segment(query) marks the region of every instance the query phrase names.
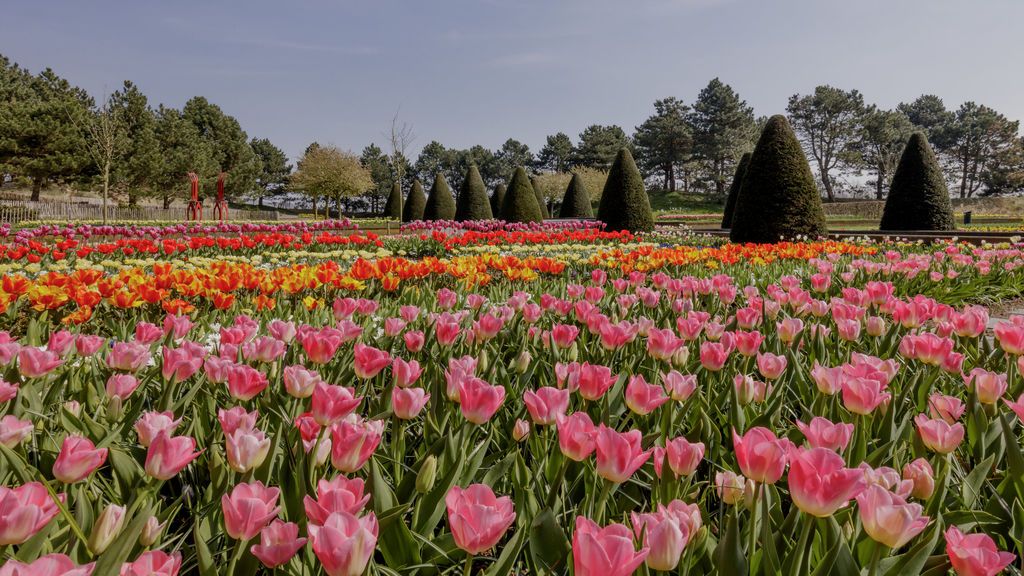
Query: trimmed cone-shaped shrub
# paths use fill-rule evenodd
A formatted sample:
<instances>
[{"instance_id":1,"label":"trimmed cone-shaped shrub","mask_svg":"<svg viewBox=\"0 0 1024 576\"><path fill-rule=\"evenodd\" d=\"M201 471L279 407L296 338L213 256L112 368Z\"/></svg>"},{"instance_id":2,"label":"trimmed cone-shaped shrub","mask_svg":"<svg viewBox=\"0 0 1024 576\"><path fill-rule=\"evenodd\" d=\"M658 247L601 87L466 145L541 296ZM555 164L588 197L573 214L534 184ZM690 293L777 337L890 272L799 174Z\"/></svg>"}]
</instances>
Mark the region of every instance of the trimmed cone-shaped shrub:
<instances>
[{"instance_id":1,"label":"trimmed cone-shaped shrub","mask_svg":"<svg viewBox=\"0 0 1024 576\"><path fill-rule=\"evenodd\" d=\"M733 213L730 236L734 242L773 243L798 236L816 238L828 232L820 198L810 167L795 134L784 116L776 114L767 121L747 166Z\"/></svg>"},{"instance_id":2,"label":"trimmed cone-shaped shrub","mask_svg":"<svg viewBox=\"0 0 1024 576\"><path fill-rule=\"evenodd\" d=\"M487 220L493 217L485 186L476 165L470 165L458 196L455 219L459 221L478 220Z\"/></svg>"},{"instance_id":3,"label":"trimmed cone-shaped shrub","mask_svg":"<svg viewBox=\"0 0 1024 576\"><path fill-rule=\"evenodd\" d=\"M530 180L524 168L520 166L515 171L504 196L501 213L501 219L510 222L540 222L544 219Z\"/></svg>"},{"instance_id":4,"label":"trimmed cone-shaped shrub","mask_svg":"<svg viewBox=\"0 0 1024 576\"><path fill-rule=\"evenodd\" d=\"M590 196L580 175L574 173L563 198L559 213L559 218L588 218L593 217L593 213Z\"/></svg>"},{"instance_id":5,"label":"trimmed cone-shaped shrub","mask_svg":"<svg viewBox=\"0 0 1024 576\"><path fill-rule=\"evenodd\" d=\"M547 207L546 202L541 192L541 188L539 185L539 181L536 177L530 178L530 183L534 191L534 193L544 219L550 218L550 213Z\"/></svg>"},{"instance_id":6,"label":"trimmed cone-shaped shrub","mask_svg":"<svg viewBox=\"0 0 1024 576\"><path fill-rule=\"evenodd\" d=\"M495 218L500 218L501 216L503 202L506 192L506 185L503 183L499 183L496 187L490 198L490 204L492 212L492 216Z\"/></svg>"},{"instance_id":7,"label":"trimmed cone-shaped shrub","mask_svg":"<svg viewBox=\"0 0 1024 576\"><path fill-rule=\"evenodd\" d=\"M948 190L939 164L924 134L919 132L911 135L904 149L892 181L880 224L880 230L929 230L942 231L955 229L955 222Z\"/></svg>"},{"instance_id":8,"label":"trimmed cone-shaped shrub","mask_svg":"<svg viewBox=\"0 0 1024 576\"><path fill-rule=\"evenodd\" d=\"M402 220L403 216L403 199L400 185L396 181L393 185L384 208L384 217L388 219Z\"/></svg>"},{"instance_id":9,"label":"trimmed cone-shaped shrub","mask_svg":"<svg viewBox=\"0 0 1024 576\"><path fill-rule=\"evenodd\" d=\"M721 228L726 229L731 227L736 202L743 179L752 154L748 152L743 155L738 164L729 190L724 209Z\"/></svg>"},{"instance_id":10,"label":"trimmed cone-shaped shrub","mask_svg":"<svg viewBox=\"0 0 1024 576\"><path fill-rule=\"evenodd\" d=\"M450 188L444 177L441 173L437 173L426 202L423 215L423 220L429 221L436 220L454 220L456 209L454 198Z\"/></svg>"},{"instance_id":11,"label":"trimmed cone-shaped shrub","mask_svg":"<svg viewBox=\"0 0 1024 576\"><path fill-rule=\"evenodd\" d=\"M634 232L652 231L654 227L654 220L649 200L642 177L629 150L623 147L618 153L609 171L599 206L598 219L606 223L607 229L612 231L627 230Z\"/></svg>"},{"instance_id":12,"label":"trimmed cone-shaped shrub","mask_svg":"<svg viewBox=\"0 0 1024 576\"><path fill-rule=\"evenodd\" d=\"M426 203L426 199L421 182L417 179L413 184L410 192L403 207L402 218L403 222L408 222L422 220Z\"/></svg>"}]
</instances>

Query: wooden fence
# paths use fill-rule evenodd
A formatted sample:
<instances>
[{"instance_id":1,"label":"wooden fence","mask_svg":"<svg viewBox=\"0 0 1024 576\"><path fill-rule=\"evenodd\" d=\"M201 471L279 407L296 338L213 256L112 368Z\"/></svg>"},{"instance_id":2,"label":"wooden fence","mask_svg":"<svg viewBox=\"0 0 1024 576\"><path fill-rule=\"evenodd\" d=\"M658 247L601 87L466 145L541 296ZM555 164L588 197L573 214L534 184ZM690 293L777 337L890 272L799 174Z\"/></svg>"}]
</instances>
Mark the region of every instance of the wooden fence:
<instances>
[{"instance_id":1,"label":"wooden fence","mask_svg":"<svg viewBox=\"0 0 1024 576\"><path fill-rule=\"evenodd\" d=\"M97 222L103 220L103 207L97 204L61 202L40 202L0 200L0 224L33 221ZM185 208L131 207L107 206L107 220L111 222L136 221L159 221L176 222L185 220ZM279 212L267 210L233 209L228 210L229 220L236 221L269 220L279 220ZM203 213L207 220L213 220L211 204L209 214Z\"/></svg>"}]
</instances>

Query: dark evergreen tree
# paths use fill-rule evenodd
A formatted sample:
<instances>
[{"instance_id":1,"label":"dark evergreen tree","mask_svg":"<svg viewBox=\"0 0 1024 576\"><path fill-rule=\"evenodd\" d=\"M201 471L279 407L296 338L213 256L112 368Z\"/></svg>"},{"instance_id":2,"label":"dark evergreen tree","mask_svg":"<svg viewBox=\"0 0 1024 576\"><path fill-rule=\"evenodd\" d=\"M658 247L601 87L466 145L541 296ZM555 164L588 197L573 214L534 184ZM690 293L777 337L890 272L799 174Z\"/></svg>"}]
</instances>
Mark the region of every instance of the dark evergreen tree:
<instances>
[{"instance_id":1,"label":"dark evergreen tree","mask_svg":"<svg viewBox=\"0 0 1024 576\"><path fill-rule=\"evenodd\" d=\"M783 239L791 239L799 235L814 238L828 233L820 198L810 167L797 138L785 117L777 114L767 121L746 169L733 214L730 237L735 242L773 243Z\"/></svg>"},{"instance_id":2,"label":"dark evergreen tree","mask_svg":"<svg viewBox=\"0 0 1024 576\"><path fill-rule=\"evenodd\" d=\"M477 166L473 163L468 169L458 196L455 219L459 221L492 219L493 217L486 189Z\"/></svg>"},{"instance_id":3,"label":"dark evergreen tree","mask_svg":"<svg viewBox=\"0 0 1024 576\"><path fill-rule=\"evenodd\" d=\"M539 180L535 177L531 177L530 182L533 189L544 220L550 218L550 212L547 207L546 202L542 193Z\"/></svg>"},{"instance_id":4,"label":"dark evergreen tree","mask_svg":"<svg viewBox=\"0 0 1024 576\"><path fill-rule=\"evenodd\" d=\"M730 187L724 209L721 227L724 229L730 228L732 223L734 210L742 181L752 154L748 152L743 155L739 162Z\"/></svg>"},{"instance_id":5,"label":"dark evergreen tree","mask_svg":"<svg viewBox=\"0 0 1024 576\"><path fill-rule=\"evenodd\" d=\"M442 173L437 173L427 199L423 214L423 220L454 220L456 210L455 201L452 192Z\"/></svg>"},{"instance_id":6,"label":"dark evergreen tree","mask_svg":"<svg viewBox=\"0 0 1024 576\"><path fill-rule=\"evenodd\" d=\"M559 213L559 218L589 218L593 217L593 213L590 196L586 188L582 178L578 174L574 173L563 198Z\"/></svg>"},{"instance_id":7,"label":"dark evergreen tree","mask_svg":"<svg viewBox=\"0 0 1024 576\"><path fill-rule=\"evenodd\" d=\"M411 190L403 206L402 218L403 222L411 222L423 219L426 200L420 179L416 179L413 183Z\"/></svg>"},{"instance_id":8,"label":"dark evergreen tree","mask_svg":"<svg viewBox=\"0 0 1024 576\"><path fill-rule=\"evenodd\" d=\"M492 216L495 218L500 218L501 216L503 202L506 192L506 185L503 183L499 183L495 188L490 198L490 204L492 212Z\"/></svg>"},{"instance_id":9,"label":"dark evergreen tree","mask_svg":"<svg viewBox=\"0 0 1024 576\"><path fill-rule=\"evenodd\" d=\"M544 219L534 191L529 178L524 168L520 166L515 171L507 189L502 203L501 218L508 222L540 222Z\"/></svg>"},{"instance_id":10,"label":"dark evergreen tree","mask_svg":"<svg viewBox=\"0 0 1024 576\"><path fill-rule=\"evenodd\" d=\"M644 186L644 181L628 148L621 148L612 165L602 195L599 207L598 218L607 224L607 228L612 231L627 230L634 232L652 231L654 227L654 220L648 196Z\"/></svg>"},{"instance_id":11,"label":"dark evergreen tree","mask_svg":"<svg viewBox=\"0 0 1024 576\"><path fill-rule=\"evenodd\" d=\"M956 229L948 190L942 171L924 133L916 131L909 139L904 149L892 181L880 225L881 230L925 230L946 231Z\"/></svg>"},{"instance_id":12,"label":"dark evergreen tree","mask_svg":"<svg viewBox=\"0 0 1024 576\"><path fill-rule=\"evenodd\" d=\"M401 188L398 182L394 182L384 208L384 217L387 219L392 219L401 220L403 215L403 202Z\"/></svg>"}]
</instances>

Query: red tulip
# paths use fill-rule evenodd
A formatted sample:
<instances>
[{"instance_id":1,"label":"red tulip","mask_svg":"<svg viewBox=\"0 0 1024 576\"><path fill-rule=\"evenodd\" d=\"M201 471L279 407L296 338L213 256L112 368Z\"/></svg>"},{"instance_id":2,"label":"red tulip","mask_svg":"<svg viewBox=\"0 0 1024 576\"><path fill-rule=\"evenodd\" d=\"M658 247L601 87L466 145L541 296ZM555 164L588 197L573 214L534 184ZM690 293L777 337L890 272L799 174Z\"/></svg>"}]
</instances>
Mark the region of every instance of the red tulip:
<instances>
[{"instance_id":1,"label":"red tulip","mask_svg":"<svg viewBox=\"0 0 1024 576\"><path fill-rule=\"evenodd\" d=\"M985 534L979 533L966 535L955 526L950 526L945 533L946 549L951 564L957 576L994 576L1002 571L1017 558L1013 553L999 551L991 537Z\"/></svg>"},{"instance_id":2,"label":"red tulip","mask_svg":"<svg viewBox=\"0 0 1024 576\"><path fill-rule=\"evenodd\" d=\"M64 483L69 484L75 483L85 479L104 463L108 454L108 448L96 449L92 441L80 436L66 436L63 441L61 449L53 466L53 473L54 477Z\"/></svg>"},{"instance_id":3,"label":"red tulip","mask_svg":"<svg viewBox=\"0 0 1024 576\"><path fill-rule=\"evenodd\" d=\"M507 496L497 498L490 487L484 484L473 484L464 489L454 485L448 492L445 499L449 527L457 546L469 554L476 555L494 547L515 520L516 516L511 499Z\"/></svg>"},{"instance_id":4,"label":"red tulip","mask_svg":"<svg viewBox=\"0 0 1024 576\"><path fill-rule=\"evenodd\" d=\"M275 519L260 532L260 545L253 545L250 549L251 553L267 567L272 569L287 563L305 544L307 539L298 537L298 525L290 522L285 522Z\"/></svg>"}]
</instances>

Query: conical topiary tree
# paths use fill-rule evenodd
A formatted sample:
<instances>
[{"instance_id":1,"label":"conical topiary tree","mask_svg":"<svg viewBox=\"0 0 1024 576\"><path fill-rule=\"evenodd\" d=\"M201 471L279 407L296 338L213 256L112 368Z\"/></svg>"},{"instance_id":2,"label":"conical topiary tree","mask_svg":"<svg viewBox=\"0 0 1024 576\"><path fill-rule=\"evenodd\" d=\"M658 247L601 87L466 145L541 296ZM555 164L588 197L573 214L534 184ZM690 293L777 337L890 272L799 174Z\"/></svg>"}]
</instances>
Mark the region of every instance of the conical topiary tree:
<instances>
[{"instance_id":1,"label":"conical topiary tree","mask_svg":"<svg viewBox=\"0 0 1024 576\"><path fill-rule=\"evenodd\" d=\"M752 154L748 152L742 156L737 166L732 183L729 189L724 209L721 228L726 229L731 227L736 202L743 179L745 173Z\"/></svg>"},{"instance_id":2,"label":"conical topiary tree","mask_svg":"<svg viewBox=\"0 0 1024 576\"><path fill-rule=\"evenodd\" d=\"M478 169L476 165L470 165L458 196L455 219L459 221L476 220L487 220L493 217L485 187Z\"/></svg>"},{"instance_id":3,"label":"conical topiary tree","mask_svg":"<svg viewBox=\"0 0 1024 576\"><path fill-rule=\"evenodd\" d=\"M606 223L607 229L612 231L627 230L633 232L652 231L654 227L654 220L649 200L642 177L628 148L623 148L618 153L609 171L599 206L598 219Z\"/></svg>"},{"instance_id":4,"label":"conical topiary tree","mask_svg":"<svg viewBox=\"0 0 1024 576\"><path fill-rule=\"evenodd\" d=\"M590 196L580 175L574 173L563 198L559 213L559 218L589 218L593 217L593 213Z\"/></svg>"},{"instance_id":5,"label":"conical topiary tree","mask_svg":"<svg viewBox=\"0 0 1024 576\"><path fill-rule=\"evenodd\" d=\"M506 185L503 183L499 183L496 187L490 198L490 204L492 212L492 216L495 218L500 218L502 209L503 202L506 192Z\"/></svg>"},{"instance_id":6,"label":"conical topiary tree","mask_svg":"<svg viewBox=\"0 0 1024 576\"><path fill-rule=\"evenodd\" d=\"M550 213L547 207L546 202L542 194L539 179L536 177L531 177L530 183L534 191L534 193L544 219L550 218Z\"/></svg>"},{"instance_id":7,"label":"conical topiary tree","mask_svg":"<svg viewBox=\"0 0 1024 576\"><path fill-rule=\"evenodd\" d=\"M797 137L784 116L777 115L770 118L763 129L746 169L733 213L730 236L734 242L771 243L800 236L815 238L828 233L820 198L810 168Z\"/></svg>"},{"instance_id":8,"label":"conical topiary tree","mask_svg":"<svg viewBox=\"0 0 1024 576\"><path fill-rule=\"evenodd\" d=\"M403 222L408 222L422 220L426 203L426 198L420 180L416 179L413 184L410 192L403 207L402 218Z\"/></svg>"},{"instance_id":9,"label":"conical topiary tree","mask_svg":"<svg viewBox=\"0 0 1024 576\"><path fill-rule=\"evenodd\" d=\"M456 208L454 198L450 188L444 177L441 173L437 173L426 202L423 215L423 220L454 220Z\"/></svg>"},{"instance_id":10,"label":"conical topiary tree","mask_svg":"<svg viewBox=\"0 0 1024 576\"><path fill-rule=\"evenodd\" d=\"M504 196L501 213L501 219L510 222L540 222L544 219L530 180L524 168L520 166L515 171Z\"/></svg>"},{"instance_id":11,"label":"conical topiary tree","mask_svg":"<svg viewBox=\"0 0 1024 576\"><path fill-rule=\"evenodd\" d=\"M392 187L384 208L384 218L389 219L402 220L403 216L403 199L400 185L396 181Z\"/></svg>"},{"instance_id":12,"label":"conical topiary tree","mask_svg":"<svg viewBox=\"0 0 1024 576\"><path fill-rule=\"evenodd\" d=\"M955 222L948 191L942 171L925 135L919 132L911 135L904 149L892 181L880 224L880 230L929 230L942 231L955 229Z\"/></svg>"}]
</instances>

